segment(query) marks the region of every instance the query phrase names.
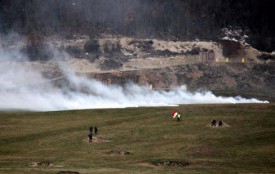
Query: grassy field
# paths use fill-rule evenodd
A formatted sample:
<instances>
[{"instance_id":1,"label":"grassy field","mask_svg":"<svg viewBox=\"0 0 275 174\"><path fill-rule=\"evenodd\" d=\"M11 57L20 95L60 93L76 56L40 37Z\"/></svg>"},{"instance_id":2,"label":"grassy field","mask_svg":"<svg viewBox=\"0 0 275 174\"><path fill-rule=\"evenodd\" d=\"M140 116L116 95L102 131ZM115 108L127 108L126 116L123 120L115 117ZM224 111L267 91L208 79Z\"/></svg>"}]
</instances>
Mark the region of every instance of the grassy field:
<instances>
[{"instance_id":1,"label":"grassy field","mask_svg":"<svg viewBox=\"0 0 275 174\"><path fill-rule=\"evenodd\" d=\"M0 172L5 174L16 173L24 174L41 173L49 174L64 171L75 171L81 173L156 173L160 174L177 173L275 173L275 104L242 104L238 105L186 105L175 108L182 114L182 122L178 123L171 118L173 107L115 109L67 111L38 113L34 112L0 112ZM100 129L98 136L111 142L93 143L87 143L87 137L89 126L96 126ZM186 161L190 164L186 166L153 165L153 162ZM222 120L231 127L213 128L207 126L213 119ZM31 166L31 162L52 163L52 166ZM128 155L111 153L117 150L131 153Z\"/></svg>"}]
</instances>

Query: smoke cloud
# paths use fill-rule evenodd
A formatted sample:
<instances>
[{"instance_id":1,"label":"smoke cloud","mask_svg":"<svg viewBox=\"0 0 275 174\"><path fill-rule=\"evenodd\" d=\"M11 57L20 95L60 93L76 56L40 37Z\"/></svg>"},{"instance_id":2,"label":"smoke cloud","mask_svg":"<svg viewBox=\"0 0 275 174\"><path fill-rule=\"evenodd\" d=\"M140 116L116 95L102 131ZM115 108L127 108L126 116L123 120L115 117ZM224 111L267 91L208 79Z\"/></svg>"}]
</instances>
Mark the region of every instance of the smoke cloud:
<instances>
[{"instance_id":1,"label":"smoke cloud","mask_svg":"<svg viewBox=\"0 0 275 174\"><path fill-rule=\"evenodd\" d=\"M147 106L172 106L182 104L230 103L265 103L268 101L262 101L255 99L247 99L239 97L220 97L216 96L210 92L198 92L192 93L187 91L185 87L180 87L169 91L159 90L152 90L145 87L130 83L124 86L113 85L107 86L96 80L77 75L67 66L65 61L58 61L59 57L55 57L63 55L55 50L53 50L53 55L57 55L52 59L56 62L59 62L59 67L62 71L63 76L59 78L66 80L66 83L60 86L54 84L52 79L45 78L40 70L35 69L30 66L33 62L28 62L24 56L18 51L21 46L16 46L11 49L0 43L0 110L20 110L43 111L71 110L78 109L107 108L118 108ZM14 60L25 60L20 62Z\"/></svg>"}]
</instances>

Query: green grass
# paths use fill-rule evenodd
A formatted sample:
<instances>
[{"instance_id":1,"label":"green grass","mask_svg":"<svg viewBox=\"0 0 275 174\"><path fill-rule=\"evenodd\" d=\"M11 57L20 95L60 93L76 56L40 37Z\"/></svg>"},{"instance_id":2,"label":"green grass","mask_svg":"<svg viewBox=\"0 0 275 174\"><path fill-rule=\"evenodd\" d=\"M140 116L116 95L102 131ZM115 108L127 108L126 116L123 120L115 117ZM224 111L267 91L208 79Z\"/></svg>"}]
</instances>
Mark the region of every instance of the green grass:
<instances>
[{"instance_id":1,"label":"green grass","mask_svg":"<svg viewBox=\"0 0 275 174\"><path fill-rule=\"evenodd\" d=\"M29 173L43 173L50 174L68 170L83 173L154 173L162 174L171 173L275 173L275 104L242 104L240 105L186 105L175 108L182 114L182 122L178 123L170 117L174 108L169 107L92 110L49 112L36 113L32 112L0 112L0 173ZM89 126L97 126L99 130L99 136L111 141L102 143L86 143ZM154 166L150 162L166 160L178 160L187 161L191 164L185 167L171 166ZM222 120L231 126L224 128L213 128L205 126L213 119ZM29 162L49 161L53 163L55 167L30 167ZM107 154L113 150L122 150L130 152L130 155L121 156Z\"/></svg>"}]
</instances>

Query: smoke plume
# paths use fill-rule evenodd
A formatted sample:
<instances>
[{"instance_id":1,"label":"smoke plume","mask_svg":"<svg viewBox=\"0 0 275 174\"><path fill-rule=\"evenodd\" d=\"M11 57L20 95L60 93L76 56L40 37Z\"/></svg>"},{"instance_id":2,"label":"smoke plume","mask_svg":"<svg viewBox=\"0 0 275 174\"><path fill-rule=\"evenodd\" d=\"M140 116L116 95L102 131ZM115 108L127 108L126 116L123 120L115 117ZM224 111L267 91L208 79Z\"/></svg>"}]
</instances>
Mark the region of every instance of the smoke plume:
<instances>
[{"instance_id":1,"label":"smoke plume","mask_svg":"<svg viewBox=\"0 0 275 174\"><path fill-rule=\"evenodd\" d=\"M256 99L247 99L239 97L220 97L216 96L210 92L198 92L192 93L187 91L183 86L169 91L159 90L152 90L145 87L130 83L124 86L113 85L107 86L96 80L77 75L67 66L65 61L57 61L60 59L61 53L53 53L53 59L55 62L59 62L59 67L62 71L63 76L61 77L66 83L59 85L54 84L52 79L45 78L39 69L34 69L31 65L36 62L30 62L18 51L21 46L7 47L0 42L0 110L20 110L43 111L71 110L78 109L107 108L122 108L129 107L152 106L171 106L183 104L230 103L263 103L267 101L260 101Z\"/></svg>"}]
</instances>

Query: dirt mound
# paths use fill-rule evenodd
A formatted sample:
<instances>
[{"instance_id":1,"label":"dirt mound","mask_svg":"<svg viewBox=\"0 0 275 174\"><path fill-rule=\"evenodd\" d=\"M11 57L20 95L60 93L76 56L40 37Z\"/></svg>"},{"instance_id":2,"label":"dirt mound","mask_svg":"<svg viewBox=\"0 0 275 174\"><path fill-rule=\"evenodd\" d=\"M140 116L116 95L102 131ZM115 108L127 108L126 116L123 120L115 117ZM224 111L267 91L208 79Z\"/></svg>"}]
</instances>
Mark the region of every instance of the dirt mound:
<instances>
[{"instance_id":1,"label":"dirt mound","mask_svg":"<svg viewBox=\"0 0 275 174\"><path fill-rule=\"evenodd\" d=\"M154 160L156 161L151 161L151 165L152 164L156 166L175 166L184 167L189 165L190 163L184 160L178 160L180 161L176 160Z\"/></svg>"},{"instance_id":2,"label":"dirt mound","mask_svg":"<svg viewBox=\"0 0 275 174\"><path fill-rule=\"evenodd\" d=\"M29 166L34 167L54 167L55 166L52 162L48 161L41 161L39 162L33 162L29 164Z\"/></svg>"},{"instance_id":3,"label":"dirt mound","mask_svg":"<svg viewBox=\"0 0 275 174\"><path fill-rule=\"evenodd\" d=\"M79 172L71 171L61 171L56 174L81 174Z\"/></svg>"},{"instance_id":4,"label":"dirt mound","mask_svg":"<svg viewBox=\"0 0 275 174\"><path fill-rule=\"evenodd\" d=\"M87 138L83 139L84 142L90 143L100 143L107 142L111 142L111 141L102 137L93 137L91 142L89 142L89 139Z\"/></svg>"},{"instance_id":5,"label":"dirt mound","mask_svg":"<svg viewBox=\"0 0 275 174\"><path fill-rule=\"evenodd\" d=\"M107 152L107 154L112 155L120 155L118 156L130 155L131 153L127 151L121 150L114 150Z\"/></svg>"}]
</instances>

